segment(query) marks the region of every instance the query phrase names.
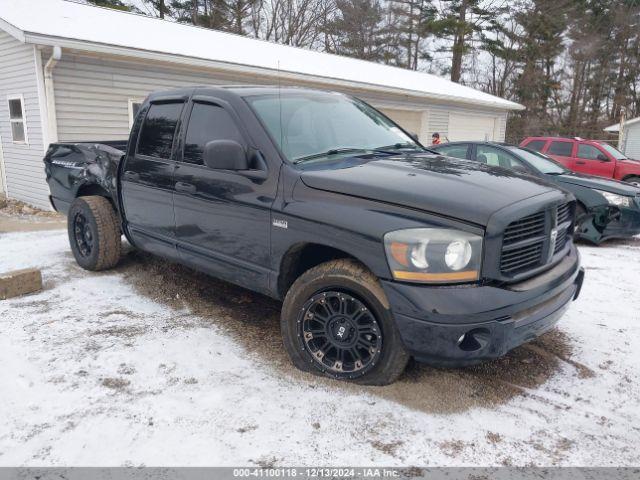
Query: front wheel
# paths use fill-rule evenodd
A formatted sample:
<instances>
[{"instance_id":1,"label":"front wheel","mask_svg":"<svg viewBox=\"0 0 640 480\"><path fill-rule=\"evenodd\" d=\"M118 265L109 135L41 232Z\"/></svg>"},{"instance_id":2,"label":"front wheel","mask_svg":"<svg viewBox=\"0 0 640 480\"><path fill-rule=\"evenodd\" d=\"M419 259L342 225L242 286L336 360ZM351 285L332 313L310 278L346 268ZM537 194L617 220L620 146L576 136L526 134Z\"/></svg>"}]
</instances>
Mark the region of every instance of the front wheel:
<instances>
[{"instance_id":1,"label":"front wheel","mask_svg":"<svg viewBox=\"0 0 640 480\"><path fill-rule=\"evenodd\" d=\"M76 197L70 208L67 219L69 240L72 252L78 264L86 270L97 271L112 268L118 263L121 255L121 234L117 214L108 199L98 196Z\"/></svg>"},{"instance_id":2,"label":"front wheel","mask_svg":"<svg viewBox=\"0 0 640 480\"><path fill-rule=\"evenodd\" d=\"M628 177L624 180L628 183L630 183L636 186L636 187L640 187L640 177L638 176L630 176L632 177Z\"/></svg>"},{"instance_id":3,"label":"front wheel","mask_svg":"<svg viewBox=\"0 0 640 480\"><path fill-rule=\"evenodd\" d=\"M387 299L376 277L359 263L349 260L334 260L312 268L295 281L285 297L281 317L281 329L285 347L294 365L300 369L338 379L371 385L385 385L393 382L405 369L409 356L402 342L390 311Z\"/></svg>"}]
</instances>

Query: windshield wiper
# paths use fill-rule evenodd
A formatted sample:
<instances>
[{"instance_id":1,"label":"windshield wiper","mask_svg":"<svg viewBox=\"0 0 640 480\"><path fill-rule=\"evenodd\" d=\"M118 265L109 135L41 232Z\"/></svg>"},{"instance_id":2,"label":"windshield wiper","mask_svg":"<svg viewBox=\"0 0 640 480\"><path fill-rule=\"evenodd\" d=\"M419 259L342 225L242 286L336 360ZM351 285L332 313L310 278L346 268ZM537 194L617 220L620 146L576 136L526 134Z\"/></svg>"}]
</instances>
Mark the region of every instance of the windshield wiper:
<instances>
[{"instance_id":1,"label":"windshield wiper","mask_svg":"<svg viewBox=\"0 0 640 480\"><path fill-rule=\"evenodd\" d=\"M360 148L337 148L335 149L331 149L325 152L318 153L305 156L297 158L292 162L295 164L301 163L305 161L314 159L318 158L327 157L339 154L357 152L366 152L371 151L370 149Z\"/></svg>"},{"instance_id":2,"label":"windshield wiper","mask_svg":"<svg viewBox=\"0 0 640 480\"><path fill-rule=\"evenodd\" d=\"M427 150L417 145L412 143L407 142L405 143L397 143L389 145L378 147L373 150L375 151L384 152L388 152L392 150L408 149L415 150L425 151ZM394 153L396 152L391 152Z\"/></svg>"}]
</instances>

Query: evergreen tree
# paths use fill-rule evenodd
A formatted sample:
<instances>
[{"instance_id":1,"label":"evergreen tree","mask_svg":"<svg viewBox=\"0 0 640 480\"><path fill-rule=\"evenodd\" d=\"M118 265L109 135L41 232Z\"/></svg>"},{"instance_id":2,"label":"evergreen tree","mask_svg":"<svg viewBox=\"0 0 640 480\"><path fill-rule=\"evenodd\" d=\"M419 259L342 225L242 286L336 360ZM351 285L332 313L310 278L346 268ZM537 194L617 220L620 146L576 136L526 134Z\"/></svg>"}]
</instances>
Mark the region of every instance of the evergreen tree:
<instances>
[{"instance_id":1,"label":"evergreen tree","mask_svg":"<svg viewBox=\"0 0 640 480\"><path fill-rule=\"evenodd\" d=\"M336 16L326 27L328 33L333 39L329 47L330 51L342 55L373 61L385 61L385 49L387 41L385 29L383 22L383 11L378 0L336 0Z\"/></svg>"},{"instance_id":2,"label":"evergreen tree","mask_svg":"<svg viewBox=\"0 0 640 480\"><path fill-rule=\"evenodd\" d=\"M440 18L435 22L434 27L436 34L449 40L451 44L450 49L452 56L450 71L450 79L455 82L461 82L464 57L472 50L474 41L478 39L484 29L493 20L505 12L507 8L504 1L499 3L485 0L443 0L443 8Z\"/></svg>"},{"instance_id":3,"label":"evergreen tree","mask_svg":"<svg viewBox=\"0 0 640 480\"><path fill-rule=\"evenodd\" d=\"M431 55L425 47L424 42L434 31L434 23L437 11L431 0L391 0L389 8L393 21L390 32L396 38L395 42L399 49L399 55L396 64L400 66L414 70L418 69L421 60L431 60Z\"/></svg>"}]
</instances>

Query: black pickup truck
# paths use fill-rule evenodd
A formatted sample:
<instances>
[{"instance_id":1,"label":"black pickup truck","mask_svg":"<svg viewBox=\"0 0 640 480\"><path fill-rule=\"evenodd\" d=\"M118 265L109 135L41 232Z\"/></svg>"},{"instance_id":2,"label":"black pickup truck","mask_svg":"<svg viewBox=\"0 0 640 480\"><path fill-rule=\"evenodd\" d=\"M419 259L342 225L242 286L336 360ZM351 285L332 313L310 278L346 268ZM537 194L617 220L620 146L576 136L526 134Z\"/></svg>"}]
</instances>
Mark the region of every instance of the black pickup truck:
<instances>
[{"instance_id":1,"label":"black pickup truck","mask_svg":"<svg viewBox=\"0 0 640 480\"><path fill-rule=\"evenodd\" d=\"M296 367L336 378L370 384L387 384L400 375L410 357L442 366L459 366L494 358L552 328L579 293L584 275L572 239L575 202L572 196L539 179L469 161L444 157L426 150L403 129L364 102L342 94L307 89L260 87L193 87L151 94L140 109L127 142L51 144L44 161L54 209L67 214L70 245L77 262L89 271L114 267L119 260L122 233L131 245L283 301L281 327L284 345Z\"/></svg>"}]
</instances>

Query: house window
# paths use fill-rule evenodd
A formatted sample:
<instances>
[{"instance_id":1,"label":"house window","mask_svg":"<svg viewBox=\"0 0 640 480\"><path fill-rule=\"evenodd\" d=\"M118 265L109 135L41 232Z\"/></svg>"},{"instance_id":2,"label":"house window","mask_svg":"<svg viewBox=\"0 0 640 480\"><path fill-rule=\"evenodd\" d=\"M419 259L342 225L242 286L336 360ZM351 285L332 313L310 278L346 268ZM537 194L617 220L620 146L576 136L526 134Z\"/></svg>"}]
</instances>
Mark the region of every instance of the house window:
<instances>
[{"instance_id":1,"label":"house window","mask_svg":"<svg viewBox=\"0 0 640 480\"><path fill-rule=\"evenodd\" d=\"M129 99L128 103L129 123L129 128L131 129L138 113L142 105L144 100L140 99Z\"/></svg>"},{"instance_id":2,"label":"house window","mask_svg":"<svg viewBox=\"0 0 640 480\"><path fill-rule=\"evenodd\" d=\"M24 99L22 95L17 95L13 96L8 96L8 103L12 139L13 143L28 144L26 118L24 108Z\"/></svg>"}]
</instances>

